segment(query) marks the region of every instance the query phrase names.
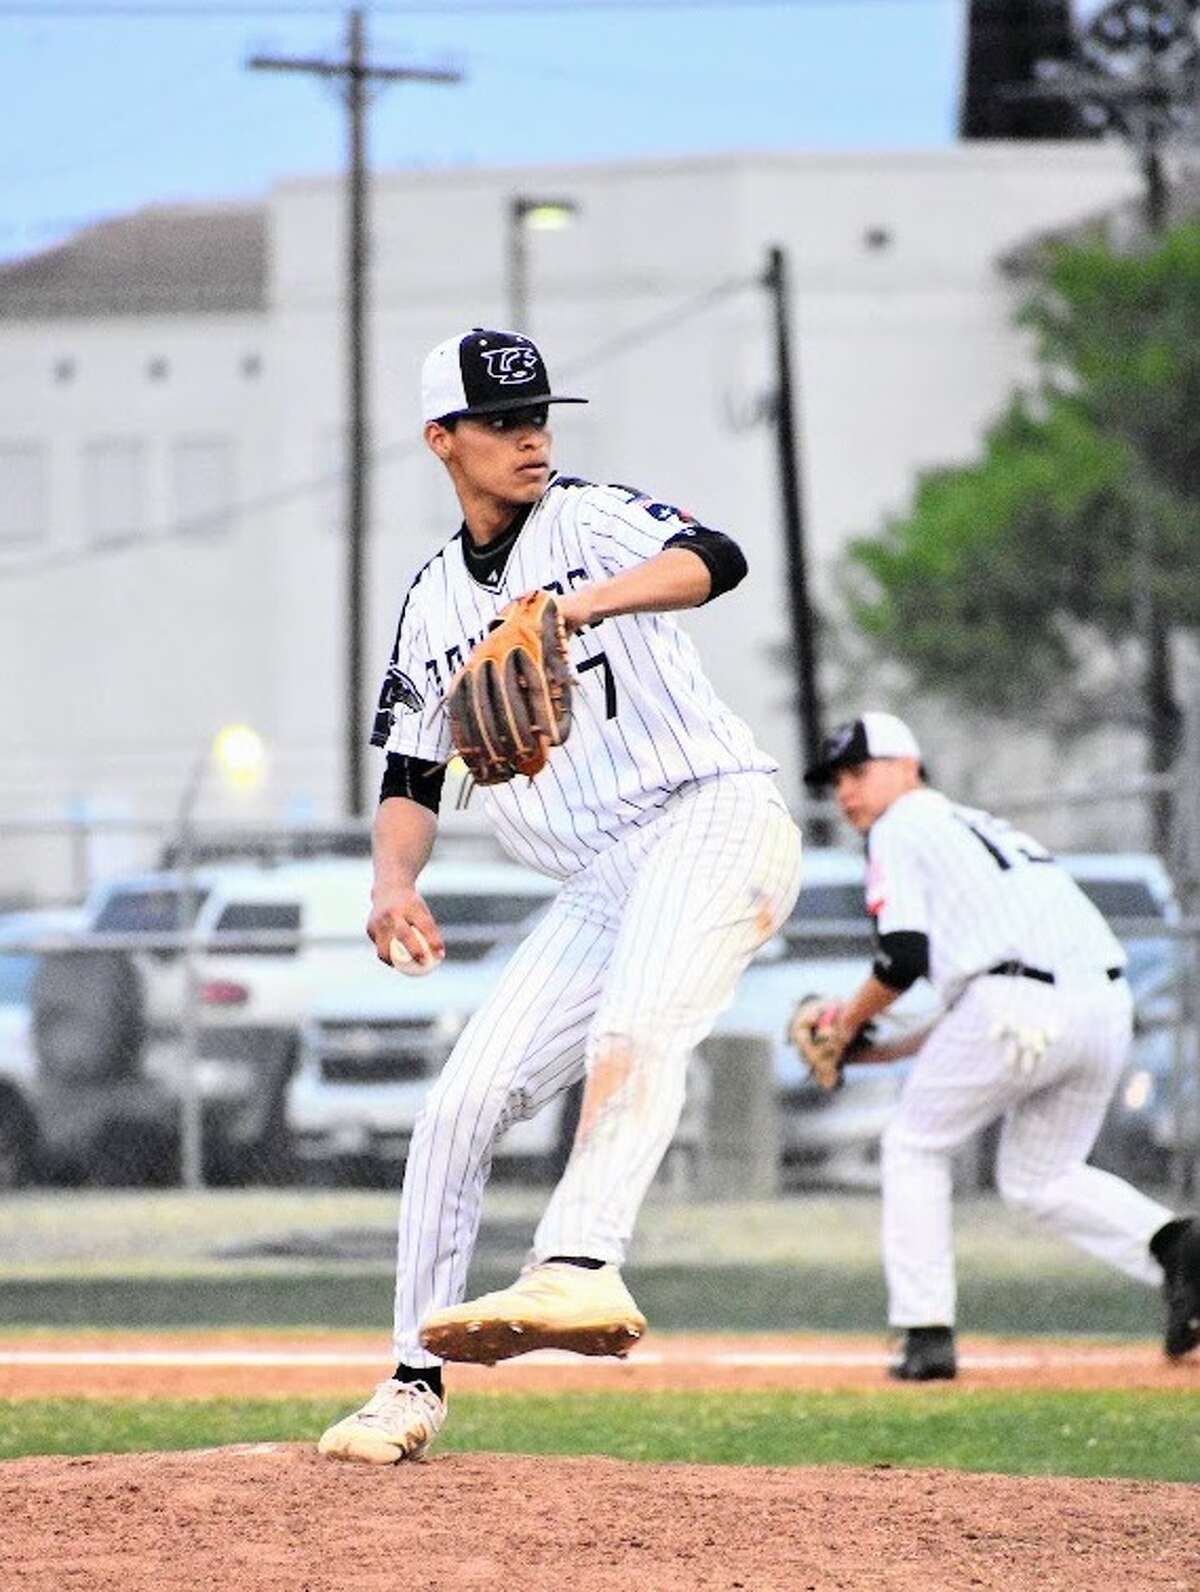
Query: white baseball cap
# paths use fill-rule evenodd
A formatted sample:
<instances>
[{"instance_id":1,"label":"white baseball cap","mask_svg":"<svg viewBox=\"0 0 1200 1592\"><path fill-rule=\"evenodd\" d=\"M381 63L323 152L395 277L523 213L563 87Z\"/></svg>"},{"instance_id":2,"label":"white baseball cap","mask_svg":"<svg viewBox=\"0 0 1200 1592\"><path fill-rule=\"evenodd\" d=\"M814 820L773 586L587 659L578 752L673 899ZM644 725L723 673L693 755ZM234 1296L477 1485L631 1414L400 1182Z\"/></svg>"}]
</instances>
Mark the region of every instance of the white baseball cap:
<instances>
[{"instance_id":1,"label":"white baseball cap","mask_svg":"<svg viewBox=\"0 0 1200 1592\"><path fill-rule=\"evenodd\" d=\"M920 761L921 753L913 731L900 718L887 712L871 710L856 719L839 724L824 737L821 759L804 773L804 783L815 790L827 785L838 768L854 766L873 759L910 758Z\"/></svg>"},{"instance_id":2,"label":"white baseball cap","mask_svg":"<svg viewBox=\"0 0 1200 1592\"><path fill-rule=\"evenodd\" d=\"M520 333L475 327L469 332L443 341L428 354L422 367L421 386L422 421L427 422L455 417L494 414L514 409L556 403L586 403L588 399L552 395L545 363L532 340Z\"/></svg>"}]
</instances>

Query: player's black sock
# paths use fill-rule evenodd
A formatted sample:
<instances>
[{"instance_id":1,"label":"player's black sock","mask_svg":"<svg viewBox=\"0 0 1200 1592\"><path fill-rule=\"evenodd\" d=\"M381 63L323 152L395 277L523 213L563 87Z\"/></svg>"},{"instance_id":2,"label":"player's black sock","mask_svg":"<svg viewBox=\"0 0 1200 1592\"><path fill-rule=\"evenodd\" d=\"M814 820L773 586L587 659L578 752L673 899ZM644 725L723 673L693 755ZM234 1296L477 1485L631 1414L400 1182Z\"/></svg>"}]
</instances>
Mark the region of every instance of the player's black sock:
<instances>
[{"instance_id":1,"label":"player's black sock","mask_svg":"<svg viewBox=\"0 0 1200 1592\"><path fill-rule=\"evenodd\" d=\"M1171 1219L1156 1231L1149 1241L1149 1250L1154 1259L1165 1268L1169 1265L1175 1249L1180 1240L1192 1225L1192 1218L1183 1217Z\"/></svg>"},{"instance_id":2,"label":"player's black sock","mask_svg":"<svg viewBox=\"0 0 1200 1592\"><path fill-rule=\"evenodd\" d=\"M426 1367L413 1367L400 1363L393 1374L393 1379L403 1384L424 1383L439 1398L444 1399L444 1394L442 1370L440 1366Z\"/></svg>"},{"instance_id":3,"label":"player's black sock","mask_svg":"<svg viewBox=\"0 0 1200 1592\"><path fill-rule=\"evenodd\" d=\"M548 1258L546 1263L564 1263L590 1269L601 1269L607 1262L588 1257L561 1255L555 1255Z\"/></svg>"}]
</instances>

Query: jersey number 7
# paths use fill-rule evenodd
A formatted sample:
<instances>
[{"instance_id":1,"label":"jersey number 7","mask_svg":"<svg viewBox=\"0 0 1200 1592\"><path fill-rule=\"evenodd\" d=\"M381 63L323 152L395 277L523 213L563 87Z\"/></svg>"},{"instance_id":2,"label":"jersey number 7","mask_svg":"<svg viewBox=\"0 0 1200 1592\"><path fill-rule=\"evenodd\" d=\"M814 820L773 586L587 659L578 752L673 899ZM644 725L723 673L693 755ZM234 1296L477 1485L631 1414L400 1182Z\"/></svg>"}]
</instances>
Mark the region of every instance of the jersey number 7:
<instances>
[{"instance_id":1,"label":"jersey number 7","mask_svg":"<svg viewBox=\"0 0 1200 1592\"><path fill-rule=\"evenodd\" d=\"M614 719L617 714L617 694L615 680L611 666L605 652L601 651L578 665L577 672L581 675L590 669L602 668L604 678L606 719Z\"/></svg>"}]
</instances>

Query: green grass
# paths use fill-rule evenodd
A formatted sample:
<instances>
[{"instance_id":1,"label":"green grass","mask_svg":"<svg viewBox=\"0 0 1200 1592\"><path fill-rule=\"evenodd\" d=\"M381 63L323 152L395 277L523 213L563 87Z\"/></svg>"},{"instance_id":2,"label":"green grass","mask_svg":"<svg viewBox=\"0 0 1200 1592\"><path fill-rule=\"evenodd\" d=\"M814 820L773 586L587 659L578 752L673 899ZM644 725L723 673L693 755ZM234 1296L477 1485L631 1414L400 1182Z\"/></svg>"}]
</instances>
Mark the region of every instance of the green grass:
<instances>
[{"instance_id":1,"label":"green grass","mask_svg":"<svg viewBox=\"0 0 1200 1592\"><path fill-rule=\"evenodd\" d=\"M500 1451L550 1455L599 1454L630 1460L769 1465L843 1464L941 1467L1014 1474L1133 1478L1194 1483L1200 1480L1200 1396L1146 1392L1006 1393L939 1388L868 1392L743 1393L737 1397L696 1393L455 1396L440 1451ZM108 1401L87 1399L0 1402L0 1456L168 1450L250 1442L312 1440L346 1405L323 1400Z\"/></svg>"},{"instance_id":2,"label":"green grass","mask_svg":"<svg viewBox=\"0 0 1200 1592\"><path fill-rule=\"evenodd\" d=\"M393 1287L391 1270L316 1271L215 1277L32 1278L0 1281L0 1329L28 1327L139 1329L274 1326L389 1330ZM878 1266L748 1265L736 1266L630 1266L625 1274L654 1331L883 1332L886 1315L883 1282ZM1162 1307L1155 1293L1099 1268L1078 1274L989 1272L972 1263L960 1269L959 1318L965 1330L996 1335L1050 1334L1064 1336L1101 1334L1139 1338L1158 1335ZM470 1294L508 1285L515 1268L480 1265L472 1269Z\"/></svg>"}]
</instances>

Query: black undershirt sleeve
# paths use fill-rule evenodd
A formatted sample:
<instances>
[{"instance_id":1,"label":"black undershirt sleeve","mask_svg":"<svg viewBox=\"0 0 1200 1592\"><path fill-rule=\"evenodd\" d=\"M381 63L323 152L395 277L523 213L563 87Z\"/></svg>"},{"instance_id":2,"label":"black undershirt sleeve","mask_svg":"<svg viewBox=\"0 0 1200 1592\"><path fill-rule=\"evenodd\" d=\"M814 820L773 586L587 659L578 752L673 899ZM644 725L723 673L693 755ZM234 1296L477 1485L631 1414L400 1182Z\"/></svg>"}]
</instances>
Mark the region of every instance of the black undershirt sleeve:
<instances>
[{"instance_id":1,"label":"black undershirt sleeve","mask_svg":"<svg viewBox=\"0 0 1200 1592\"><path fill-rule=\"evenodd\" d=\"M878 936L876 956L872 965L873 974L879 982L896 991L905 991L920 977L927 975L929 967L929 943L926 934L915 931L895 931Z\"/></svg>"},{"instance_id":2,"label":"black undershirt sleeve","mask_svg":"<svg viewBox=\"0 0 1200 1592\"><path fill-rule=\"evenodd\" d=\"M436 815L438 814L445 775L445 764L432 762L404 754L388 753L380 793L380 802L392 797L404 797L424 806Z\"/></svg>"},{"instance_id":3,"label":"black undershirt sleeve","mask_svg":"<svg viewBox=\"0 0 1200 1592\"><path fill-rule=\"evenodd\" d=\"M664 549L676 546L685 548L693 552L702 560L709 572L712 588L703 603L709 602L738 585L748 572L747 562L738 544L724 533L697 524L693 529L672 536L664 544Z\"/></svg>"}]
</instances>

